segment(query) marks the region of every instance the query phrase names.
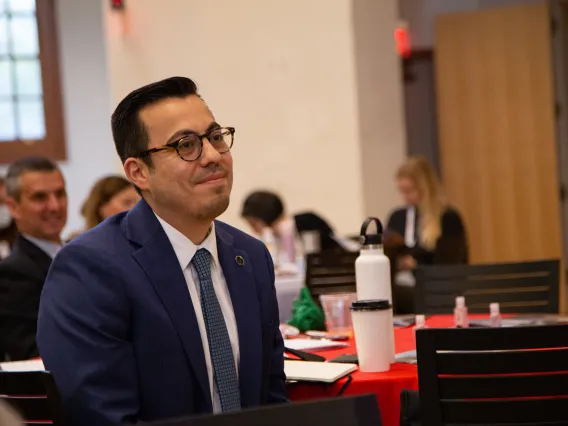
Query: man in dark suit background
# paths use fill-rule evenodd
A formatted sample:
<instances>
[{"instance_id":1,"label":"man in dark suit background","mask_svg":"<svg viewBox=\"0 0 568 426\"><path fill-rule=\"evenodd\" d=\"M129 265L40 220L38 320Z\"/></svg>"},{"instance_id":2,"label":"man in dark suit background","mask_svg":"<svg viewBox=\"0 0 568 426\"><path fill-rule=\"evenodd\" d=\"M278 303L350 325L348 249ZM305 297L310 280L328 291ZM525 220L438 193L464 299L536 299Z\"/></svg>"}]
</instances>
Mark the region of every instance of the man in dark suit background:
<instances>
[{"instance_id":1,"label":"man in dark suit background","mask_svg":"<svg viewBox=\"0 0 568 426\"><path fill-rule=\"evenodd\" d=\"M283 367L283 342L280 332L273 266L267 249L261 242L215 219L228 208L233 177L231 152L235 129L219 125L197 92L196 84L188 78L175 77L140 88L128 95L117 107L112 118L113 137L127 176L144 197L130 212L117 215L67 244L52 265L42 295L38 327L38 341L41 356L54 377L72 425L97 426L117 425L125 422L148 421L200 413L217 413L287 400Z\"/></svg>"},{"instance_id":2,"label":"man in dark suit background","mask_svg":"<svg viewBox=\"0 0 568 426\"><path fill-rule=\"evenodd\" d=\"M6 356L11 360L27 359L38 355L35 340L40 296L52 259L61 247L60 233L65 225L67 217L67 199L64 179L56 165L49 160L41 157L27 157L17 161L10 166L5 179L5 184L7 196L6 203L15 222L20 234L14 243L11 254L0 263L0 359Z\"/></svg>"}]
</instances>

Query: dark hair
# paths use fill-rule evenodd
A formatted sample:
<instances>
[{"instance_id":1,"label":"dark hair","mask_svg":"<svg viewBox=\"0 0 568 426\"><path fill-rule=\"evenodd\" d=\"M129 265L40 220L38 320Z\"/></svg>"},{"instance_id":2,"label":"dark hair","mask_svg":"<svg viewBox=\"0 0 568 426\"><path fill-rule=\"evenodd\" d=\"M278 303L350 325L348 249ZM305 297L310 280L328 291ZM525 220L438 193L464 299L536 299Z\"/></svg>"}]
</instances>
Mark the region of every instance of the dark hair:
<instances>
[{"instance_id":1,"label":"dark hair","mask_svg":"<svg viewBox=\"0 0 568 426\"><path fill-rule=\"evenodd\" d=\"M81 213L85 219L87 229L91 229L103 221L103 217L100 213L100 208L110 201L113 197L127 188L132 187L132 184L126 179L121 176L108 176L98 180L92 188L88 197L82 206Z\"/></svg>"},{"instance_id":2,"label":"dark hair","mask_svg":"<svg viewBox=\"0 0 568 426\"><path fill-rule=\"evenodd\" d=\"M256 218L261 220L268 226L272 225L277 219L283 215L284 211L284 206L282 201L278 195L268 191L257 191L250 194L245 200L243 205L242 216Z\"/></svg>"},{"instance_id":3,"label":"dark hair","mask_svg":"<svg viewBox=\"0 0 568 426\"><path fill-rule=\"evenodd\" d=\"M130 157L134 157L143 151L147 149L149 141L147 131L139 116L140 110L147 106L168 98L183 98L192 95L198 95L196 83L187 77L172 77L142 87L128 94L118 105L112 115L111 124L116 150L123 164ZM151 157L143 157L144 161L151 167Z\"/></svg>"},{"instance_id":4,"label":"dark hair","mask_svg":"<svg viewBox=\"0 0 568 426\"><path fill-rule=\"evenodd\" d=\"M59 170L56 164L45 157L33 156L31 157L25 157L16 161L9 166L5 179L6 192L8 196L18 200L20 196L20 177L27 172L50 172Z\"/></svg>"}]
</instances>

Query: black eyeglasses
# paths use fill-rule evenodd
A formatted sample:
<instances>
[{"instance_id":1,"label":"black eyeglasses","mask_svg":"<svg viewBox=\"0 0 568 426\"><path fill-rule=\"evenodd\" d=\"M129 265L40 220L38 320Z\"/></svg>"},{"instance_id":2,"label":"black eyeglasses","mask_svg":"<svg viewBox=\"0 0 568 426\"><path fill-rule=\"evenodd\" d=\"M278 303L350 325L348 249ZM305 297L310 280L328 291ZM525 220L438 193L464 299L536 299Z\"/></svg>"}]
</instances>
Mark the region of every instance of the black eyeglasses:
<instances>
[{"instance_id":1,"label":"black eyeglasses","mask_svg":"<svg viewBox=\"0 0 568 426\"><path fill-rule=\"evenodd\" d=\"M186 135L175 141L160 147L149 149L138 154L138 157L144 157L156 152L171 149L175 149L181 159L188 162L197 160L202 155L204 139L207 139L212 146L220 153L228 152L232 147L234 139L235 128L231 127L223 127L221 128L216 128L203 135L191 134Z\"/></svg>"}]
</instances>

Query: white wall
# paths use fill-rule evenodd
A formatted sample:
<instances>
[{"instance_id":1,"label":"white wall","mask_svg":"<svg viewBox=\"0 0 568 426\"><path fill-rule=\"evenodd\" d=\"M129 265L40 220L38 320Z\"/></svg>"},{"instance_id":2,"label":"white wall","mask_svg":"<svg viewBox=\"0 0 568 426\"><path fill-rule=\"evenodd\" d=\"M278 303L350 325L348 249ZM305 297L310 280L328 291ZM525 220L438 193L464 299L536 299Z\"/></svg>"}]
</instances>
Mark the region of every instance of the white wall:
<instances>
[{"instance_id":1,"label":"white wall","mask_svg":"<svg viewBox=\"0 0 568 426\"><path fill-rule=\"evenodd\" d=\"M396 53L393 38L394 31L397 25L397 1L353 0L353 12L358 98L358 116L360 139L364 212L366 216L376 216L385 221L388 213L401 202L394 183L394 175L406 156L406 137L405 132L400 59Z\"/></svg>"},{"instance_id":2,"label":"white wall","mask_svg":"<svg viewBox=\"0 0 568 426\"><path fill-rule=\"evenodd\" d=\"M100 2L89 0L57 0L61 73L68 159L60 164L66 179L69 197L69 218L65 233L80 229L84 226L79 211L82 204L94 182L103 175L116 173L116 157L110 129L111 100L108 73L103 10Z\"/></svg>"},{"instance_id":3,"label":"white wall","mask_svg":"<svg viewBox=\"0 0 568 426\"><path fill-rule=\"evenodd\" d=\"M243 225L239 216L242 201L248 192L257 188L276 189L284 198L290 211L314 208L323 213L340 232L351 233L356 232L367 211L363 190L362 142L403 145L403 140L395 138L387 141L362 141L360 133L353 8L353 0L192 0L168 0L167 4L153 0L129 1L123 14L107 10L107 30L113 100L116 104L127 93L143 84L174 75L184 75L195 79L219 122L237 128L233 154L235 159L235 182L231 206L222 219L239 226ZM377 17L381 25L387 20L393 29L397 17L395 0L382 0L388 13ZM377 80L387 78L380 85L388 91L400 92L400 81L392 81L393 72L375 76ZM393 114L375 116L377 128L401 126L400 119L391 124ZM383 199L381 216L397 202L390 191L389 199ZM396 148L392 162L398 165L401 149ZM395 55L390 47L387 52L375 52L379 57ZM383 110L392 99L387 95L383 103ZM388 170L388 185L392 185L392 176ZM383 33L391 42L393 34Z\"/></svg>"}]
</instances>

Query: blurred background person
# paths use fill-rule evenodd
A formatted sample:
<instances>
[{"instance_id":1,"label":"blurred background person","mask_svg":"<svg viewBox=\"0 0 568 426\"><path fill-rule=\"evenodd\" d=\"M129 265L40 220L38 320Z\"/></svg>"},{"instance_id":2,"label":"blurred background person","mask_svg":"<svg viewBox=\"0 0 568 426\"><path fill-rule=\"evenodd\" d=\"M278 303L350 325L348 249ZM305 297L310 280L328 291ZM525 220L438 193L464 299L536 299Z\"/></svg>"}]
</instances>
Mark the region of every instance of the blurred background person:
<instances>
[{"instance_id":1,"label":"blurred background person","mask_svg":"<svg viewBox=\"0 0 568 426\"><path fill-rule=\"evenodd\" d=\"M38 356L35 339L40 295L52 260L62 246L60 235L67 221L67 195L63 175L53 162L43 157L26 157L11 164L6 175L5 182L7 194L6 203L16 224L19 234L8 257L0 262L0 347L2 351L0 359L6 356L11 360L27 359Z\"/></svg>"},{"instance_id":2,"label":"blurred background person","mask_svg":"<svg viewBox=\"0 0 568 426\"><path fill-rule=\"evenodd\" d=\"M279 196L272 192L266 191L255 191L245 198L241 215L248 223L256 234L266 242L273 236L275 240L275 250L278 261L282 263L295 263L298 256L302 255L304 250L310 251L344 250L342 246L336 241L333 229L324 219L312 212L305 212L290 216L286 214L283 202ZM311 247L305 247L306 241L301 239L303 234L317 235L316 240L309 243Z\"/></svg>"},{"instance_id":3,"label":"blurred background person","mask_svg":"<svg viewBox=\"0 0 568 426\"><path fill-rule=\"evenodd\" d=\"M443 194L443 190L433 167L427 160L421 157L414 157L408 159L399 169L396 175L396 179L399 191L404 201L405 206L394 211L388 219L385 234L385 251L391 260L391 268L394 281L395 309L399 313L413 312L413 305L414 269L420 264L463 264L468 262L468 251L466 233L460 214L448 204Z\"/></svg>"},{"instance_id":4,"label":"blurred background person","mask_svg":"<svg viewBox=\"0 0 568 426\"><path fill-rule=\"evenodd\" d=\"M17 230L16 225L11 215L8 207L6 201L7 196L5 187L4 178L0 178L0 260L7 257L9 255L12 246L17 236Z\"/></svg>"},{"instance_id":5,"label":"blurred background person","mask_svg":"<svg viewBox=\"0 0 568 426\"><path fill-rule=\"evenodd\" d=\"M96 226L107 218L124 211L130 210L140 199L139 195L132 184L126 178L116 175L100 178L93 186L81 209L81 213L85 220L85 228L83 232ZM82 232L75 232L69 239L74 238Z\"/></svg>"}]
</instances>

